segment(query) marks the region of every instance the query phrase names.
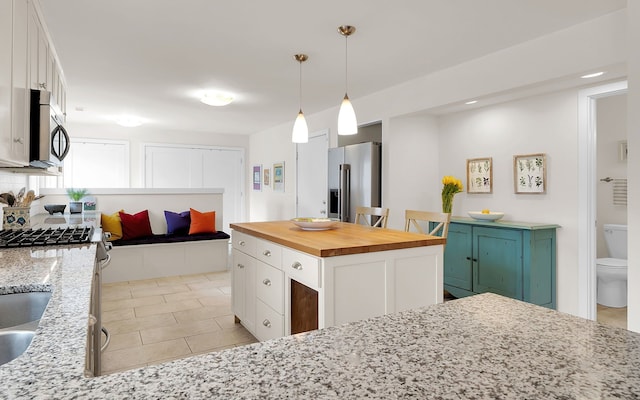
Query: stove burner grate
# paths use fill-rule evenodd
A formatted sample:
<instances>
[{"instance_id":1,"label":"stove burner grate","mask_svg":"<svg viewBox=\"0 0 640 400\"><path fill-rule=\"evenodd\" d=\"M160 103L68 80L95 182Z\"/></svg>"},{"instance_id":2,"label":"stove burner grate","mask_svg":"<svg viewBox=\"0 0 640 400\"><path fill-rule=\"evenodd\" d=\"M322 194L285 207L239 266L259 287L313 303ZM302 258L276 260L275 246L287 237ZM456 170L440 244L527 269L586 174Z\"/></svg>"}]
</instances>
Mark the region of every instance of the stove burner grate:
<instances>
[{"instance_id":1,"label":"stove burner grate","mask_svg":"<svg viewBox=\"0 0 640 400\"><path fill-rule=\"evenodd\" d=\"M19 230L0 230L0 248L26 247L35 246L74 244L86 243L90 242L93 231L93 227L79 226L78 227L56 228Z\"/></svg>"}]
</instances>

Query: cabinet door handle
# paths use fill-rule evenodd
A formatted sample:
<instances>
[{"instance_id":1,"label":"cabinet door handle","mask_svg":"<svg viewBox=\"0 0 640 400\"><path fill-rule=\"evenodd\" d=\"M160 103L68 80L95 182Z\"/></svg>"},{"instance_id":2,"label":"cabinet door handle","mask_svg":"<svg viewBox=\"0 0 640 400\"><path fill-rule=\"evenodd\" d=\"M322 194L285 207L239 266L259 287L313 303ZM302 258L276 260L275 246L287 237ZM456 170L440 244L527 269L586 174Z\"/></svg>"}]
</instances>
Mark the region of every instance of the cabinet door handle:
<instances>
[{"instance_id":1,"label":"cabinet door handle","mask_svg":"<svg viewBox=\"0 0 640 400\"><path fill-rule=\"evenodd\" d=\"M478 260L474 258L468 257L465 258L468 260L470 260L474 262L477 262Z\"/></svg>"},{"instance_id":2,"label":"cabinet door handle","mask_svg":"<svg viewBox=\"0 0 640 400\"><path fill-rule=\"evenodd\" d=\"M264 279L263 282L264 285L267 286L271 286L271 281L268 279Z\"/></svg>"},{"instance_id":3,"label":"cabinet door handle","mask_svg":"<svg viewBox=\"0 0 640 400\"><path fill-rule=\"evenodd\" d=\"M466 260L471 260L471 257L466 257Z\"/></svg>"},{"instance_id":4,"label":"cabinet door handle","mask_svg":"<svg viewBox=\"0 0 640 400\"><path fill-rule=\"evenodd\" d=\"M241 240L237 243L241 246L245 246L245 241Z\"/></svg>"},{"instance_id":5,"label":"cabinet door handle","mask_svg":"<svg viewBox=\"0 0 640 400\"><path fill-rule=\"evenodd\" d=\"M262 322L265 327L270 328L271 328L271 322L267 319L266 319Z\"/></svg>"},{"instance_id":6,"label":"cabinet door handle","mask_svg":"<svg viewBox=\"0 0 640 400\"><path fill-rule=\"evenodd\" d=\"M245 267L243 264L239 263L238 262L237 266L242 269L243 268Z\"/></svg>"},{"instance_id":7,"label":"cabinet door handle","mask_svg":"<svg viewBox=\"0 0 640 400\"><path fill-rule=\"evenodd\" d=\"M271 252L269 250L265 250L263 253L263 255L269 257L271 256Z\"/></svg>"},{"instance_id":8,"label":"cabinet door handle","mask_svg":"<svg viewBox=\"0 0 640 400\"><path fill-rule=\"evenodd\" d=\"M294 269L301 271L303 268L301 263L296 261L297 262L295 262L290 266Z\"/></svg>"}]
</instances>

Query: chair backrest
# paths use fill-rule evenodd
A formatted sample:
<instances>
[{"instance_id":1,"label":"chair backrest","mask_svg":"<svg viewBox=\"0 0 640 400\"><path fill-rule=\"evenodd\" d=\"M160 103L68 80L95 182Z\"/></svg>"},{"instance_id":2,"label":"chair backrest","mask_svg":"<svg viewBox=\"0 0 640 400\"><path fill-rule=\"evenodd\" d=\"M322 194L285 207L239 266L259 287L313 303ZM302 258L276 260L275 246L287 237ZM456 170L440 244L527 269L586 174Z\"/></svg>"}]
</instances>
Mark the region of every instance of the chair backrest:
<instances>
[{"instance_id":1,"label":"chair backrest","mask_svg":"<svg viewBox=\"0 0 640 400\"><path fill-rule=\"evenodd\" d=\"M353 223L360 223L369 226L387 228L387 221L389 212L388 208L358 206L356 209L356 216ZM376 222L372 224L371 221L374 218L367 218L372 216L376 216L379 217Z\"/></svg>"},{"instance_id":2,"label":"chair backrest","mask_svg":"<svg viewBox=\"0 0 640 400\"><path fill-rule=\"evenodd\" d=\"M439 223L427 234L431 235L436 235L438 231L442 230L441 237L446 238L448 233L448 228L450 220L451 214L449 213L434 212L410 210L405 210L405 231L409 231L412 224L420 234L425 234L425 233L417 221L431 222L435 222Z\"/></svg>"}]
</instances>

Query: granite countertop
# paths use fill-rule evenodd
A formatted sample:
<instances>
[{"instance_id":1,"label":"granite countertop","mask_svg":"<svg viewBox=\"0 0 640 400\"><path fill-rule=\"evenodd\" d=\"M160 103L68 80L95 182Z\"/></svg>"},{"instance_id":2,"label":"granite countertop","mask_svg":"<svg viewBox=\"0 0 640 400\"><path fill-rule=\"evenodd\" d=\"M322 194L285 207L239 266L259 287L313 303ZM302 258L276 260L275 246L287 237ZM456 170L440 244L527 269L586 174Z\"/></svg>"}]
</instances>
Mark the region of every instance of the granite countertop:
<instances>
[{"instance_id":1,"label":"granite countertop","mask_svg":"<svg viewBox=\"0 0 640 400\"><path fill-rule=\"evenodd\" d=\"M4 386L0 398L59 399L90 398L106 399L295 398L381 398L503 399L526 398L640 398L640 334L607 326L493 294L484 294L440 304L311 332L95 378L84 378L84 361L91 275L95 245L78 246L62 249L40 248L0 251L0 288L5 291L53 289L53 295L32 344L25 354L0 368L0 379Z\"/></svg>"},{"instance_id":2,"label":"granite countertop","mask_svg":"<svg viewBox=\"0 0 640 400\"><path fill-rule=\"evenodd\" d=\"M269 221L267 222L233 223L229 226L237 231L276 243L319 257L327 257L383 251L445 244L446 240L440 237L383 228L375 228L353 223L336 222L332 229L317 231L303 230L290 221Z\"/></svg>"}]
</instances>

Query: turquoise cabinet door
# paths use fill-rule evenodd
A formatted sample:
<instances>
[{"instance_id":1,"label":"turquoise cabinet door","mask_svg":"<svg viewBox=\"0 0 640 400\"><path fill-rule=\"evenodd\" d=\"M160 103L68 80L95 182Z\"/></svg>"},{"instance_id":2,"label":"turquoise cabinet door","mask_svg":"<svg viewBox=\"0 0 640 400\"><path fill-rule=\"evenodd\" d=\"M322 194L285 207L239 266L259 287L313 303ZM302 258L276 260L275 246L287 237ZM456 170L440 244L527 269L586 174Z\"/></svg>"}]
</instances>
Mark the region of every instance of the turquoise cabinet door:
<instances>
[{"instance_id":1,"label":"turquoise cabinet door","mask_svg":"<svg viewBox=\"0 0 640 400\"><path fill-rule=\"evenodd\" d=\"M474 227L472 236L473 260L473 291L477 293L491 292L513 298L522 300L522 232L517 230Z\"/></svg>"},{"instance_id":2,"label":"turquoise cabinet door","mask_svg":"<svg viewBox=\"0 0 640 400\"><path fill-rule=\"evenodd\" d=\"M454 223L450 223L444 254L444 284L452 286L472 292L472 264L471 260L472 236L472 226Z\"/></svg>"}]
</instances>

